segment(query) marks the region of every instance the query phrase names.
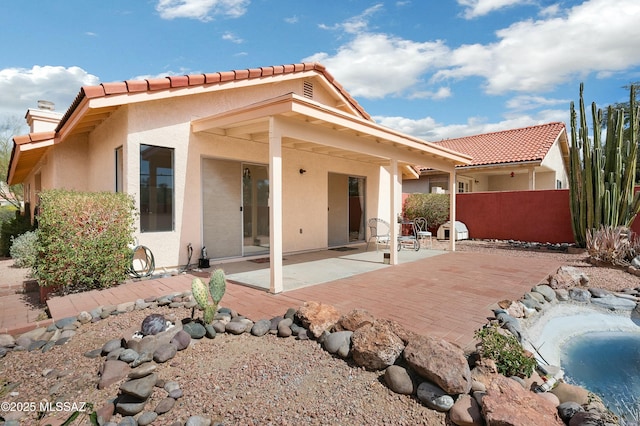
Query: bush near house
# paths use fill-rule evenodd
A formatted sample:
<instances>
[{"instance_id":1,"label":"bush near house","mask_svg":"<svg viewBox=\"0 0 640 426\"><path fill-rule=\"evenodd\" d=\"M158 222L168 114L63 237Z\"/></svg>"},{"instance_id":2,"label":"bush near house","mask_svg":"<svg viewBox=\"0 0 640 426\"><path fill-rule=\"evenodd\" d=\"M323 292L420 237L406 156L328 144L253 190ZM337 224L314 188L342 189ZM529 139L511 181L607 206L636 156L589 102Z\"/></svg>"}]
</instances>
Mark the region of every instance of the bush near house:
<instances>
[{"instance_id":1,"label":"bush near house","mask_svg":"<svg viewBox=\"0 0 640 426\"><path fill-rule=\"evenodd\" d=\"M449 219L449 207L450 197L446 194L433 194L413 193L406 198L403 209L404 215L407 219L412 220L418 217L424 217L427 221L428 226L430 230L434 230L438 228Z\"/></svg>"},{"instance_id":2,"label":"bush near house","mask_svg":"<svg viewBox=\"0 0 640 426\"><path fill-rule=\"evenodd\" d=\"M132 233L134 229L135 208L133 199L126 194L105 192L91 193L60 190L47 190L40 194L41 203L38 219L38 256L35 273L40 286L59 286L64 293L109 287L126 279L126 272L130 262L131 251L128 245L133 242Z\"/></svg>"},{"instance_id":3,"label":"bush near house","mask_svg":"<svg viewBox=\"0 0 640 426\"><path fill-rule=\"evenodd\" d=\"M28 231L12 239L12 242L10 250L10 255L14 262L14 266L18 268L35 268L38 251L37 242L37 231Z\"/></svg>"},{"instance_id":4,"label":"bush near house","mask_svg":"<svg viewBox=\"0 0 640 426\"><path fill-rule=\"evenodd\" d=\"M0 232L0 257L9 257L13 239L25 233L34 229L34 226L32 225L29 207L25 207L25 213L21 213L13 207L3 207L2 210Z\"/></svg>"}]
</instances>

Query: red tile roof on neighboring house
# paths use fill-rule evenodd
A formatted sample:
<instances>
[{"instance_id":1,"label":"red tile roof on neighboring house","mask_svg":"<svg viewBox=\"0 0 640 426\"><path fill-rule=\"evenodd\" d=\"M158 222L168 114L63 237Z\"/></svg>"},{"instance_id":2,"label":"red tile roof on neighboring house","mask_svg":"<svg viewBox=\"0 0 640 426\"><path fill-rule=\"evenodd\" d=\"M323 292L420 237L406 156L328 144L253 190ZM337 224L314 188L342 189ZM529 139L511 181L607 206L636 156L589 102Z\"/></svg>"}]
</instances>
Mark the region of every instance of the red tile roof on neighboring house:
<instances>
[{"instance_id":1,"label":"red tile roof on neighboring house","mask_svg":"<svg viewBox=\"0 0 640 426\"><path fill-rule=\"evenodd\" d=\"M542 161L554 143L565 129L565 124L558 121L546 124L459 138L440 141L435 143L444 147L466 154L471 155L473 159L471 164L458 167L470 167L497 164Z\"/></svg>"},{"instance_id":2,"label":"red tile roof on neighboring house","mask_svg":"<svg viewBox=\"0 0 640 426\"><path fill-rule=\"evenodd\" d=\"M320 63L299 63L293 64L246 69L220 72L178 76L171 76L141 80L129 80L120 82L104 83L94 86L83 86L73 102L61 120L57 129L61 129L84 99L91 99L129 93L150 92L174 89L184 87L203 86L233 81L255 79L278 75L310 71L316 71L324 76L359 114L365 119L371 120L370 116L358 103L335 79Z\"/></svg>"}]
</instances>

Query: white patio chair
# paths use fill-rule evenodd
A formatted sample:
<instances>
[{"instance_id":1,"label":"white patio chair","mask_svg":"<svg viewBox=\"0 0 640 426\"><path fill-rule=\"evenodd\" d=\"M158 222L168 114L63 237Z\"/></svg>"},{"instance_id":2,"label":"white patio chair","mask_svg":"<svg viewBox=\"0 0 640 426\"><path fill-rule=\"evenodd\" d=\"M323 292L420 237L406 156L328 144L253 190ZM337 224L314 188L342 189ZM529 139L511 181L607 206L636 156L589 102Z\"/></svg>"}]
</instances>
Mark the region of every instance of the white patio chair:
<instances>
[{"instance_id":1,"label":"white patio chair","mask_svg":"<svg viewBox=\"0 0 640 426\"><path fill-rule=\"evenodd\" d=\"M367 243L366 249L368 249L369 244L371 240L374 240L376 244L376 251L378 251L378 245L389 246L390 242L390 228L389 223L379 218L370 218L367 223L370 233Z\"/></svg>"},{"instance_id":2,"label":"white patio chair","mask_svg":"<svg viewBox=\"0 0 640 426\"><path fill-rule=\"evenodd\" d=\"M428 237L430 242L430 248L432 248L432 232L428 231L427 222L424 217L417 217L414 221L416 228L417 238L422 246L422 241Z\"/></svg>"}]
</instances>

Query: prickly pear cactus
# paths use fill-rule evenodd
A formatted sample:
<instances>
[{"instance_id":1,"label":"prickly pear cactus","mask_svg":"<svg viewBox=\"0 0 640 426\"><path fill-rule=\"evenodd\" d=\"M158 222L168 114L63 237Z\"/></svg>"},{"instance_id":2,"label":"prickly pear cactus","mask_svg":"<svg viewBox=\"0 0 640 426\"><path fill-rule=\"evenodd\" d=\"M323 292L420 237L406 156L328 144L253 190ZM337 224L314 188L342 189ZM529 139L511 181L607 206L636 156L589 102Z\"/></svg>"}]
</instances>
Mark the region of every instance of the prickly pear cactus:
<instances>
[{"instance_id":1,"label":"prickly pear cactus","mask_svg":"<svg viewBox=\"0 0 640 426\"><path fill-rule=\"evenodd\" d=\"M203 320L205 324L210 324L213 322L217 309L217 304L211 304L213 305L208 305L205 309Z\"/></svg>"},{"instance_id":2,"label":"prickly pear cactus","mask_svg":"<svg viewBox=\"0 0 640 426\"><path fill-rule=\"evenodd\" d=\"M221 269L216 269L212 274L209 283L209 289L213 300L216 305L220 302L226 290L226 281L224 271Z\"/></svg>"},{"instance_id":3,"label":"prickly pear cactus","mask_svg":"<svg viewBox=\"0 0 640 426\"><path fill-rule=\"evenodd\" d=\"M205 310L209 304L208 290L205 284L198 278L194 278L192 282L192 294L194 298L200 307L201 309Z\"/></svg>"}]
</instances>

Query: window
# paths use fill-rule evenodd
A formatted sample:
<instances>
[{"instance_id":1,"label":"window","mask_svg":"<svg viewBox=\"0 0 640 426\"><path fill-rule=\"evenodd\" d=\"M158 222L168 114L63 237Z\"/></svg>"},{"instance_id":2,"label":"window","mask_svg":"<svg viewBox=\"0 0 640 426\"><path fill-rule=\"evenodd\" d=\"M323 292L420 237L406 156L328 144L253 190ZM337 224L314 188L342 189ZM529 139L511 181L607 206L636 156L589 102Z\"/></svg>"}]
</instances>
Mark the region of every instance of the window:
<instances>
[{"instance_id":1,"label":"window","mask_svg":"<svg viewBox=\"0 0 640 426\"><path fill-rule=\"evenodd\" d=\"M562 189L562 181L560 180L556 180L556 188L558 189Z\"/></svg>"},{"instance_id":2,"label":"window","mask_svg":"<svg viewBox=\"0 0 640 426\"><path fill-rule=\"evenodd\" d=\"M123 192L123 148L122 146L115 149L115 192Z\"/></svg>"},{"instance_id":3,"label":"window","mask_svg":"<svg viewBox=\"0 0 640 426\"><path fill-rule=\"evenodd\" d=\"M469 183L464 181L459 181L458 184L458 193L464 193L469 192Z\"/></svg>"},{"instance_id":4,"label":"window","mask_svg":"<svg viewBox=\"0 0 640 426\"><path fill-rule=\"evenodd\" d=\"M174 222L173 215L174 195L174 149L147 145L140 145L140 220L141 232L173 231Z\"/></svg>"}]
</instances>

